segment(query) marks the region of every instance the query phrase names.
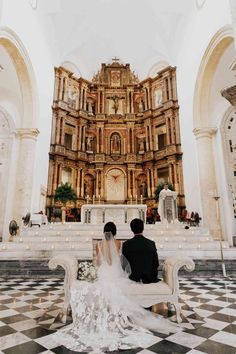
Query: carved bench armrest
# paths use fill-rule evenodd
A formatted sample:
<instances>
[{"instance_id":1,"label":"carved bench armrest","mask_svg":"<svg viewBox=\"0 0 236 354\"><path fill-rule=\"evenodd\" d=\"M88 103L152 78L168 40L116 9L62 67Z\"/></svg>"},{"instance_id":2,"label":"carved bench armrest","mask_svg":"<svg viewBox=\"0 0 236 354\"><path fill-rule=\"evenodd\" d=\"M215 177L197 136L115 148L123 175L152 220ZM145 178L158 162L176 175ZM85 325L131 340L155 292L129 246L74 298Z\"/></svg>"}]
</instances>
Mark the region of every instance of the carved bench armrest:
<instances>
[{"instance_id":1,"label":"carved bench armrest","mask_svg":"<svg viewBox=\"0 0 236 354\"><path fill-rule=\"evenodd\" d=\"M184 269L190 272L190 271L194 270L195 266L194 262L191 258L182 256L176 256L174 257L169 257L165 260L163 270L163 280L172 288L172 292L178 294L179 289L179 285L178 272L180 268L184 267Z\"/></svg>"},{"instance_id":2,"label":"carved bench armrest","mask_svg":"<svg viewBox=\"0 0 236 354\"><path fill-rule=\"evenodd\" d=\"M72 283L77 279L78 265L79 264L77 259L73 256L63 255L58 255L54 257L49 261L48 265L50 269L55 269L59 266L61 266L65 271L64 285L65 297L64 305L65 307L69 305L70 299L70 291Z\"/></svg>"}]
</instances>

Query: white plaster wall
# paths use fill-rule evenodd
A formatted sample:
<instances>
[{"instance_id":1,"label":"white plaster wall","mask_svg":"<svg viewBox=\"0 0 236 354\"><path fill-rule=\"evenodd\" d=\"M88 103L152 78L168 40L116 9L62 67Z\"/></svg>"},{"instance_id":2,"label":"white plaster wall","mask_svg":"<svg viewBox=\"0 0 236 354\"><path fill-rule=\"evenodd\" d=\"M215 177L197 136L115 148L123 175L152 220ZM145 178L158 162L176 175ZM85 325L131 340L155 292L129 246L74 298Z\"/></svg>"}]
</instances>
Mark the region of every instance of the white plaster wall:
<instances>
[{"instance_id":1,"label":"white plaster wall","mask_svg":"<svg viewBox=\"0 0 236 354\"><path fill-rule=\"evenodd\" d=\"M37 141L35 158L32 162L34 165L34 192L32 198L32 210L38 210L40 206L40 185L47 186L48 154L50 142L51 120L52 115L51 108L53 96L54 74L53 63L47 38L41 27L37 11L34 11L27 0L17 1L11 0L3 1L1 21L1 26L9 28L16 33L23 45L32 65L32 73L35 96L34 107L34 111L32 119L32 127L37 128L40 132Z\"/></svg>"},{"instance_id":2,"label":"white plaster wall","mask_svg":"<svg viewBox=\"0 0 236 354\"><path fill-rule=\"evenodd\" d=\"M230 111L232 106L230 104L219 92L224 88L235 85L235 73L230 68L231 64L236 57L236 53L233 41L226 50L219 61L215 75L213 79L210 93L209 112L213 126L217 128L217 133L213 142L213 146L217 187L217 195L220 196L219 204L220 210L221 222L224 237L232 244L232 236L235 232L234 229L235 226L233 213L231 192L229 186L229 182L227 174L228 165L226 153L224 149L224 143L228 144L228 141L224 142L225 136L222 131L225 122L224 122L226 113Z\"/></svg>"},{"instance_id":3,"label":"white plaster wall","mask_svg":"<svg viewBox=\"0 0 236 354\"><path fill-rule=\"evenodd\" d=\"M229 0L207 0L200 11L195 5L195 0L191 0L175 2L169 1L121 1L128 11L127 15L123 17L123 9L114 12L114 6L108 1L93 1L98 11L91 12L91 8L87 2L71 2L72 8L68 6L68 1L38 1L39 6L36 11L31 8L28 0L0 0L0 24L14 31L22 42L32 65L32 72L36 95L34 105L33 128L37 128L40 132L37 143L35 159L34 184L34 192L32 200L32 210L37 212L40 208L40 186L47 186L48 156L51 126L54 74L53 66L58 65L64 61L69 61L78 67L80 72L87 78L91 77L102 62L108 62L115 54L133 65L131 67L140 73L140 77L144 78L156 61L167 60L172 65L177 66L177 84L180 109L180 124L183 154L184 181L187 209L201 212L201 206L199 192L198 169L195 138L192 132L193 128L193 104L194 90L200 63L208 44L215 33L222 27L231 23ZM113 24L121 23L126 26L119 32ZM51 8L43 9L42 5ZM71 22L69 16L74 16ZM112 31L108 31L109 24ZM137 31L134 27L138 24Z\"/></svg>"},{"instance_id":4,"label":"white plaster wall","mask_svg":"<svg viewBox=\"0 0 236 354\"><path fill-rule=\"evenodd\" d=\"M181 138L183 154L183 164L184 184L186 199L186 203L187 209L201 212L201 206L199 188L199 181L197 155L195 138L193 132L194 124L193 115L194 92L200 63L205 51L211 39L220 28L231 23L231 15L228 0L207 0L201 10L195 9L191 17L189 15L189 21L186 25L180 38L178 53L176 53L177 79L177 85L180 110L180 120Z\"/></svg>"}]
</instances>

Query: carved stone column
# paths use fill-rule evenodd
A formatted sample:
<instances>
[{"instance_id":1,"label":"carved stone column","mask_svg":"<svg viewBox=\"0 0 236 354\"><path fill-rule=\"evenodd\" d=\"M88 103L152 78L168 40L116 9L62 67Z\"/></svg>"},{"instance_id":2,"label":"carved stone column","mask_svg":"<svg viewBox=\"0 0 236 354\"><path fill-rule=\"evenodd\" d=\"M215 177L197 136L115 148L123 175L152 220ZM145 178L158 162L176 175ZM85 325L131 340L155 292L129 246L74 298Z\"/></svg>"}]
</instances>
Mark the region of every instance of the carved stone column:
<instances>
[{"instance_id":1,"label":"carved stone column","mask_svg":"<svg viewBox=\"0 0 236 354\"><path fill-rule=\"evenodd\" d=\"M218 216L217 206L214 197L217 193L216 186L215 169L213 152L212 141L212 136L216 133L217 129L212 127L204 127L202 128L195 128L193 131L196 137L198 153L199 176L200 188L200 193L202 205L203 218L203 222L210 230L215 237L220 236L220 226Z\"/></svg>"},{"instance_id":2,"label":"carved stone column","mask_svg":"<svg viewBox=\"0 0 236 354\"><path fill-rule=\"evenodd\" d=\"M96 198L98 198L99 192L99 170L96 170L96 187L95 194Z\"/></svg>"},{"instance_id":3,"label":"carved stone column","mask_svg":"<svg viewBox=\"0 0 236 354\"><path fill-rule=\"evenodd\" d=\"M81 177L80 179L81 171L80 173L81 169L78 169L77 172L77 178L76 191L77 197L80 197L80 189Z\"/></svg>"},{"instance_id":4,"label":"carved stone column","mask_svg":"<svg viewBox=\"0 0 236 354\"><path fill-rule=\"evenodd\" d=\"M47 193L48 195L52 195L53 191L53 171L54 167L53 160L50 159L49 162L48 178L48 184Z\"/></svg>"},{"instance_id":5,"label":"carved stone column","mask_svg":"<svg viewBox=\"0 0 236 354\"><path fill-rule=\"evenodd\" d=\"M97 127L97 142L96 146L97 144L96 148L96 152L99 153L100 151L101 142L100 141L100 127Z\"/></svg>"},{"instance_id":6,"label":"carved stone column","mask_svg":"<svg viewBox=\"0 0 236 354\"><path fill-rule=\"evenodd\" d=\"M100 194L101 198L104 198L104 171L105 170L101 169L101 192L100 190L101 196Z\"/></svg>"},{"instance_id":7,"label":"carved stone column","mask_svg":"<svg viewBox=\"0 0 236 354\"><path fill-rule=\"evenodd\" d=\"M130 175L130 170L128 170L127 173L127 198L130 199L131 197L131 190Z\"/></svg>"},{"instance_id":8,"label":"carved stone column","mask_svg":"<svg viewBox=\"0 0 236 354\"><path fill-rule=\"evenodd\" d=\"M62 181L62 164L60 163L58 167L58 180L57 178L58 182L58 185L60 185Z\"/></svg>"},{"instance_id":9,"label":"carved stone column","mask_svg":"<svg viewBox=\"0 0 236 354\"><path fill-rule=\"evenodd\" d=\"M59 88L59 100L63 100L63 96L64 86L64 78L62 77L60 77Z\"/></svg>"},{"instance_id":10,"label":"carved stone column","mask_svg":"<svg viewBox=\"0 0 236 354\"><path fill-rule=\"evenodd\" d=\"M64 145L65 127L65 119L63 118L61 118L61 122L60 137L60 141L61 145Z\"/></svg>"},{"instance_id":11,"label":"carved stone column","mask_svg":"<svg viewBox=\"0 0 236 354\"><path fill-rule=\"evenodd\" d=\"M81 150L82 142L82 127L80 124L78 131L78 135L77 139L78 141L78 150L80 151Z\"/></svg>"},{"instance_id":12,"label":"carved stone column","mask_svg":"<svg viewBox=\"0 0 236 354\"><path fill-rule=\"evenodd\" d=\"M149 199L151 196L150 179L150 171L151 170L147 169L147 191Z\"/></svg>"},{"instance_id":13,"label":"carved stone column","mask_svg":"<svg viewBox=\"0 0 236 354\"><path fill-rule=\"evenodd\" d=\"M151 176L151 180L152 184L151 182L152 186L152 197L156 196L155 195L155 189L154 178L154 174L153 167L150 171Z\"/></svg>"},{"instance_id":14,"label":"carved stone column","mask_svg":"<svg viewBox=\"0 0 236 354\"><path fill-rule=\"evenodd\" d=\"M61 117L57 115L56 116L56 129L55 142L56 144L60 144L60 131L61 121Z\"/></svg>"},{"instance_id":15,"label":"carved stone column","mask_svg":"<svg viewBox=\"0 0 236 354\"><path fill-rule=\"evenodd\" d=\"M85 171L81 170L81 193L80 194L82 198L85 197L84 194L84 172Z\"/></svg>"},{"instance_id":16,"label":"carved stone column","mask_svg":"<svg viewBox=\"0 0 236 354\"><path fill-rule=\"evenodd\" d=\"M146 151L149 151L149 143L148 132L148 128L149 127L145 126L145 131L146 135L145 133L146 137Z\"/></svg>"},{"instance_id":17,"label":"carved stone column","mask_svg":"<svg viewBox=\"0 0 236 354\"><path fill-rule=\"evenodd\" d=\"M55 191L57 187L58 175L58 164L56 160L54 163L53 179L53 187L52 194L54 194L54 190Z\"/></svg>"},{"instance_id":18,"label":"carved stone column","mask_svg":"<svg viewBox=\"0 0 236 354\"><path fill-rule=\"evenodd\" d=\"M157 169L154 165L153 173L154 171L154 186L155 184L154 192L155 194L155 190L158 185L158 178Z\"/></svg>"},{"instance_id":19,"label":"carved stone column","mask_svg":"<svg viewBox=\"0 0 236 354\"><path fill-rule=\"evenodd\" d=\"M60 78L58 73L56 70L55 77L54 92L53 100L56 101L59 99L59 94Z\"/></svg>"},{"instance_id":20,"label":"carved stone column","mask_svg":"<svg viewBox=\"0 0 236 354\"><path fill-rule=\"evenodd\" d=\"M85 142L86 130L86 126L84 126L86 125L82 126L82 132L83 130L82 137L82 151L85 151L86 145L85 147Z\"/></svg>"},{"instance_id":21,"label":"carved stone column","mask_svg":"<svg viewBox=\"0 0 236 354\"><path fill-rule=\"evenodd\" d=\"M39 133L38 129L32 128L22 128L17 130L16 135L19 140L19 155L17 167L16 180L15 198L14 209L14 218L19 222L26 213L31 211L32 193L34 172L35 162L35 152L37 137Z\"/></svg>"}]
</instances>

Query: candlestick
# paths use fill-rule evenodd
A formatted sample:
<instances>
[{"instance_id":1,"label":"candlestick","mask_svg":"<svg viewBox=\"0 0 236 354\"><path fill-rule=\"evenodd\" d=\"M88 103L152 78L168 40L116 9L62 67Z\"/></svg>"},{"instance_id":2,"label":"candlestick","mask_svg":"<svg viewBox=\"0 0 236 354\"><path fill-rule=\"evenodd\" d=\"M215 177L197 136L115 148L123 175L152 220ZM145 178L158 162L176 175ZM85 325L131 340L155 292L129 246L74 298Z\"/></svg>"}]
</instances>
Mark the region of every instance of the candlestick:
<instances>
[{"instance_id":1,"label":"candlestick","mask_svg":"<svg viewBox=\"0 0 236 354\"><path fill-rule=\"evenodd\" d=\"M142 205L143 203L143 196L141 194L141 200L140 201Z\"/></svg>"},{"instance_id":2,"label":"candlestick","mask_svg":"<svg viewBox=\"0 0 236 354\"><path fill-rule=\"evenodd\" d=\"M101 196L99 194L98 199L99 199L99 203L100 205Z\"/></svg>"},{"instance_id":3,"label":"candlestick","mask_svg":"<svg viewBox=\"0 0 236 354\"><path fill-rule=\"evenodd\" d=\"M95 202L95 195L93 195L93 205Z\"/></svg>"},{"instance_id":4,"label":"candlestick","mask_svg":"<svg viewBox=\"0 0 236 354\"><path fill-rule=\"evenodd\" d=\"M137 205L137 194L135 197L136 203Z\"/></svg>"}]
</instances>

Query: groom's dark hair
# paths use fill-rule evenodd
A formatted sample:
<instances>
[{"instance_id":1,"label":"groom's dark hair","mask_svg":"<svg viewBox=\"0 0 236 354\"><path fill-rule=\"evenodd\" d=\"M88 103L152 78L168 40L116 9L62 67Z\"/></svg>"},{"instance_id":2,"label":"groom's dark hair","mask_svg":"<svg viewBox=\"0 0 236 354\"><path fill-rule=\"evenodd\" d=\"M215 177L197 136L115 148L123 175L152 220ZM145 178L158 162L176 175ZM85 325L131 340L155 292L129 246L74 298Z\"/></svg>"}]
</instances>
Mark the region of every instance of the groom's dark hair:
<instances>
[{"instance_id":1,"label":"groom's dark hair","mask_svg":"<svg viewBox=\"0 0 236 354\"><path fill-rule=\"evenodd\" d=\"M143 232L144 228L144 222L140 219L136 218L132 220L130 224L131 229L134 234L141 234Z\"/></svg>"},{"instance_id":2,"label":"groom's dark hair","mask_svg":"<svg viewBox=\"0 0 236 354\"><path fill-rule=\"evenodd\" d=\"M104 233L107 232L111 232L113 236L115 236L117 232L116 225L112 222L107 222L104 226Z\"/></svg>"}]
</instances>

